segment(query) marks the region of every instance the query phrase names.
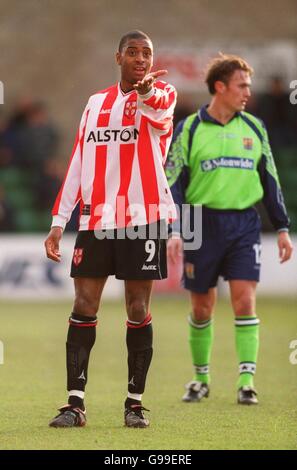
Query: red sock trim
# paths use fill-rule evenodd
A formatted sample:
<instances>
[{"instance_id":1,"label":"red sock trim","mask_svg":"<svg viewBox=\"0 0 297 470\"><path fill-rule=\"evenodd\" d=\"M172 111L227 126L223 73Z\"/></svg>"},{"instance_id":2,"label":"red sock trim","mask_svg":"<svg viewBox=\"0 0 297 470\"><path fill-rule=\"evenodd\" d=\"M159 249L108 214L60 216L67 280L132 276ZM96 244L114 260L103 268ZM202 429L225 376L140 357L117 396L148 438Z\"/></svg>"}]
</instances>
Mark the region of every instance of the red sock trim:
<instances>
[{"instance_id":1,"label":"red sock trim","mask_svg":"<svg viewBox=\"0 0 297 470\"><path fill-rule=\"evenodd\" d=\"M144 320L141 323L137 324L130 323L128 319L126 322L126 326L130 328L141 328L145 326L146 326L151 323L152 319L152 317L150 313L148 313Z\"/></svg>"},{"instance_id":2,"label":"red sock trim","mask_svg":"<svg viewBox=\"0 0 297 470\"><path fill-rule=\"evenodd\" d=\"M96 327L98 323L98 321L97 321L93 323L82 323L72 322L69 318L69 324L75 327Z\"/></svg>"}]
</instances>

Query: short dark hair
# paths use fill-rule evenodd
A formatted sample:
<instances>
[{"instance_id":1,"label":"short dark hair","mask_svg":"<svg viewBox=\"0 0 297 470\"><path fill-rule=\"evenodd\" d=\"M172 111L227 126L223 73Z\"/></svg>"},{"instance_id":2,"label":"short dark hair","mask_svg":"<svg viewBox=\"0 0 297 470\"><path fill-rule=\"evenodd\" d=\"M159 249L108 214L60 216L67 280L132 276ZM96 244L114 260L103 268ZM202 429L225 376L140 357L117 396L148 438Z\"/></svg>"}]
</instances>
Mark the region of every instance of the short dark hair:
<instances>
[{"instance_id":1,"label":"short dark hair","mask_svg":"<svg viewBox=\"0 0 297 470\"><path fill-rule=\"evenodd\" d=\"M208 65L206 72L206 77L205 81L207 84L210 94L214 95L216 91L215 88L215 81L221 81L227 85L233 73L237 70L241 70L248 73L251 77L253 73L252 68L245 60L238 56L234 55L229 55L220 53L218 57L214 58Z\"/></svg>"},{"instance_id":2,"label":"short dark hair","mask_svg":"<svg viewBox=\"0 0 297 470\"><path fill-rule=\"evenodd\" d=\"M131 39L145 39L151 42L152 42L149 36L145 33L139 30L135 30L131 31L122 36L122 37L119 44L118 50L120 53L123 49L126 43Z\"/></svg>"}]
</instances>

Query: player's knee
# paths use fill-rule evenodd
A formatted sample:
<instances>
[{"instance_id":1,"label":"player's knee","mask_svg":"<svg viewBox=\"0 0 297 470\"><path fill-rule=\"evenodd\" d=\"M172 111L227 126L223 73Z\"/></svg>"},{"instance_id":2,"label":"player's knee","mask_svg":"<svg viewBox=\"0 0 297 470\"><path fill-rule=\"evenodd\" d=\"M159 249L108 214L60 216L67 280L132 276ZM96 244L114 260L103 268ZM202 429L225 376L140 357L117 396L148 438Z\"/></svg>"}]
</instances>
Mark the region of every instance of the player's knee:
<instances>
[{"instance_id":1,"label":"player's knee","mask_svg":"<svg viewBox=\"0 0 297 470\"><path fill-rule=\"evenodd\" d=\"M206 302L201 303L192 306L192 310L194 319L198 321L202 321L210 319L211 316L213 311L213 303L211 302L206 301Z\"/></svg>"},{"instance_id":2,"label":"player's knee","mask_svg":"<svg viewBox=\"0 0 297 470\"><path fill-rule=\"evenodd\" d=\"M253 315L255 314L254 301L252 297L250 296L243 296L234 300L233 299L233 304L234 312L236 316L249 315Z\"/></svg>"},{"instance_id":3,"label":"player's knee","mask_svg":"<svg viewBox=\"0 0 297 470\"><path fill-rule=\"evenodd\" d=\"M80 295L76 295L74 305L74 312L81 315L90 316L95 316L97 312L99 307L98 302L89 296L82 294L78 294Z\"/></svg>"},{"instance_id":4,"label":"player's knee","mask_svg":"<svg viewBox=\"0 0 297 470\"><path fill-rule=\"evenodd\" d=\"M136 299L131 299L127 304L127 310L128 316L130 320L139 322L143 321L147 314L147 308L146 304L144 300Z\"/></svg>"}]
</instances>

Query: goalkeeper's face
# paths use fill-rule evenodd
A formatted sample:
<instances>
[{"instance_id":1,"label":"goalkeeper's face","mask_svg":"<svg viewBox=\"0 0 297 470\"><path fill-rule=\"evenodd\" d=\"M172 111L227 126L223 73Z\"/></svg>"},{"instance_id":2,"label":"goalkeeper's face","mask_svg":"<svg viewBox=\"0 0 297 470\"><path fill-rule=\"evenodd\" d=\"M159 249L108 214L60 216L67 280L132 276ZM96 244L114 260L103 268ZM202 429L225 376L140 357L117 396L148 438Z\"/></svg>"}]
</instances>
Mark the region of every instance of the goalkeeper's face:
<instances>
[{"instance_id":1,"label":"goalkeeper's face","mask_svg":"<svg viewBox=\"0 0 297 470\"><path fill-rule=\"evenodd\" d=\"M153 47L151 41L144 39L129 39L121 51L116 54L117 63L121 68L121 80L130 84L133 85L144 78L151 70L153 63Z\"/></svg>"},{"instance_id":2,"label":"goalkeeper's face","mask_svg":"<svg viewBox=\"0 0 297 470\"><path fill-rule=\"evenodd\" d=\"M249 73L242 70L236 70L231 76L228 82L222 89L222 93L221 95L225 105L227 107L233 112L239 112L244 110L249 99L251 95L251 89L250 91L251 83L251 78Z\"/></svg>"}]
</instances>

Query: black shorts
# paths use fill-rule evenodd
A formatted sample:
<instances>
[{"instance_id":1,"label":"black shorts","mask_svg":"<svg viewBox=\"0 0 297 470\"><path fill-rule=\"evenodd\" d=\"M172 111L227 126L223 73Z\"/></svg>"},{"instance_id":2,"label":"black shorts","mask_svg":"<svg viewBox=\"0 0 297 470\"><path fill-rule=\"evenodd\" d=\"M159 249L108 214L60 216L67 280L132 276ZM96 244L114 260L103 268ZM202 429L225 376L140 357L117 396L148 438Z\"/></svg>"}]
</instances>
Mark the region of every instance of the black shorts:
<instances>
[{"instance_id":1,"label":"black shorts","mask_svg":"<svg viewBox=\"0 0 297 470\"><path fill-rule=\"evenodd\" d=\"M73 256L71 270L71 277L89 277L93 278L102 277L113 275L118 279L125 280L146 280L163 279L167 277L166 244L166 226L159 223L130 228L126 231L122 229L99 231L80 231L77 236Z\"/></svg>"}]
</instances>

